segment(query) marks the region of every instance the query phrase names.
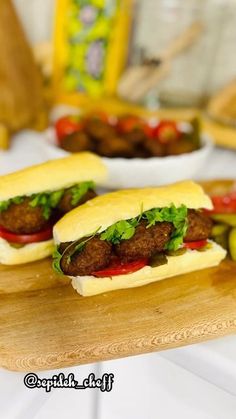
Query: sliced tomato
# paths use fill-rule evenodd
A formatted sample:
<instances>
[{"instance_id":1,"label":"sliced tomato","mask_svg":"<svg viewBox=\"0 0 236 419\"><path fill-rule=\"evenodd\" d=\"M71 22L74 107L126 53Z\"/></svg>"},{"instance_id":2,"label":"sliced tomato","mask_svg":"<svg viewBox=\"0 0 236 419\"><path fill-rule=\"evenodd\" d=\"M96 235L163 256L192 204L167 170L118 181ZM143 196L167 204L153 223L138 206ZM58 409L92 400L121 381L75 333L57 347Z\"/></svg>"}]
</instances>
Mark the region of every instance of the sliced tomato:
<instances>
[{"instance_id":1,"label":"sliced tomato","mask_svg":"<svg viewBox=\"0 0 236 419\"><path fill-rule=\"evenodd\" d=\"M139 270L148 264L148 259L144 258L133 262L126 263L116 262L111 264L110 266L103 270L97 271L92 273L93 276L100 277L107 277L125 274L132 273Z\"/></svg>"},{"instance_id":2,"label":"sliced tomato","mask_svg":"<svg viewBox=\"0 0 236 419\"><path fill-rule=\"evenodd\" d=\"M74 116L66 116L59 119L58 119L55 125L55 128L58 141L60 143L62 139L68 135L72 134L75 132L81 131L83 128L83 122L80 117Z\"/></svg>"},{"instance_id":3,"label":"sliced tomato","mask_svg":"<svg viewBox=\"0 0 236 419\"><path fill-rule=\"evenodd\" d=\"M214 208L213 210L207 212L214 213L236 213L236 192L233 192L226 195L220 196L212 196L211 198Z\"/></svg>"},{"instance_id":4,"label":"sliced tomato","mask_svg":"<svg viewBox=\"0 0 236 419\"><path fill-rule=\"evenodd\" d=\"M32 234L16 234L11 232L0 226L0 237L6 240L11 243L17 243L24 244L38 242L44 241L48 240L52 238L52 227L46 228L48 229Z\"/></svg>"},{"instance_id":5,"label":"sliced tomato","mask_svg":"<svg viewBox=\"0 0 236 419\"><path fill-rule=\"evenodd\" d=\"M176 141L180 138L181 134L181 133L178 128L176 122L172 121L164 120L159 123L155 129L154 133L154 137L159 140L160 143L164 144L168 144Z\"/></svg>"},{"instance_id":6,"label":"sliced tomato","mask_svg":"<svg viewBox=\"0 0 236 419\"><path fill-rule=\"evenodd\" d=\"M198 240L200 241L185 242L184 245L185 248L195 250L195 249L199 249L205 247L207 244L207 240Z\"/></svg>"}]
</instances>

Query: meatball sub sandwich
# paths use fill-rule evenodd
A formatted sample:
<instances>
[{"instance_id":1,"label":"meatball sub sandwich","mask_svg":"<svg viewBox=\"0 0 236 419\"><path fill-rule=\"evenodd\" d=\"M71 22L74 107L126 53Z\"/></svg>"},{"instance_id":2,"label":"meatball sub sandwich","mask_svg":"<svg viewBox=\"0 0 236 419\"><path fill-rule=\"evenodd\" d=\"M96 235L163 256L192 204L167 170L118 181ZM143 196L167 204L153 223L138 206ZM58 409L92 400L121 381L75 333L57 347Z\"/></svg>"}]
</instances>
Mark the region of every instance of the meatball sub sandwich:
<instances>
[{"instance_id":1,"label":"meatball sub sandwich","mask_svg":"<svg viewBox=\"0 0 236 419\"><path fill-rule=\"evenodd\" d=\"M73 286L82 296L89 296L112 290L139 286L180 274L217 265L225 257L226 253L218 244L208 240L211 230L211 221L204 213L203 209L212 209L211 199L205 194L200 186L190 181L187 181L163 187L129 190L123 190L98 197L65 215L54 227L54 238L57 246L54 256L54 269L61 273L71 277Z\"/></svg>"},{"instance_id":2,"label":"meatball sub sandwich","mask_svg":"<svg viewBox=\"0 0 236 419\"><path fill-rule=\"evenodd\" d=\"M20 264L48 257L53 252L52 227L65 213L96 196L94 189L96 183L101 183L107 178L107 171L100 158L91 153L80 153L64 158L50 161L37 165L0 177L0 263L9 265Z\"/></svg>"}]
</instances>

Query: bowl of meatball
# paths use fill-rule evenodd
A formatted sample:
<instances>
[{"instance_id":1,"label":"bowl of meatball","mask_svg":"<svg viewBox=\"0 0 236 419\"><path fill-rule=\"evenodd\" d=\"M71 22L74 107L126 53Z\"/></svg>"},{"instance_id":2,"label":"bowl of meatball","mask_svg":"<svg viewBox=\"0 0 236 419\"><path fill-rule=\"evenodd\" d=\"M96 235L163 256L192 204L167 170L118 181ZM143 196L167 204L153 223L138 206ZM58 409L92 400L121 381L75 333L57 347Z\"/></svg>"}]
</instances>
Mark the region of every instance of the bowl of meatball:
<instances>
[{"instance_id":1,"label":"bowl of meatball","mask_svg":"<svg viewBox=\"0 0 236 419\"><path fill-rule=\"evenodd\" d=\"M183 180L187 178L194 178L206 161L212 149L212 142L208 135L201 133L199 121L196 117L190 121L178 122L170 120L159 120L153 117L148 120L133 114L116 116L97 111L92 113L77 115L67 115L56 120L54 127L51 131L50 143L56 146L60 155L88 150L96 153L102 157L109 171L109 178L104 186L110 189L152 186Z\"/></svg>"}]
</instances>

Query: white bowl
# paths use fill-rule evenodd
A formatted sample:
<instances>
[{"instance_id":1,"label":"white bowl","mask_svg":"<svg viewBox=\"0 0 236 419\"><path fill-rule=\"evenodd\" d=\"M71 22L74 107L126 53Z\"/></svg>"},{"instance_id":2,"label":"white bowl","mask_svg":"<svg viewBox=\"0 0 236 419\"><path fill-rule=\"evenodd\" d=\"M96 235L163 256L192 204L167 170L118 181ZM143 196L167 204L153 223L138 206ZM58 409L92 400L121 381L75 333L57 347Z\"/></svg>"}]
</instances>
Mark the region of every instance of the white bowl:
<instances>
[{"instance_id":1,"label":"white bowl","mask_svg":"<svg viewBox=\"0 0 236 419\"><path fill-rule=\"evenodd\" d=\"M109 171L109 177L104 186L109 189L142 187L159 185L194 178L199 172L204 165L213 147L212 141L208 135L204 134L203 133L201 141L201 148L198 150L176 156L126 159L124 158L102 158Z\"/></svg>"},{"instance_id":2,"label":"white bowl","mask_svg":"<svg viewBox=\"0 0 236 419\"><path fill-rule=\"evenodd\" d=\"M126 159L124 158L111 158L103 157L102 159L108 168L109 174L108 180L103 186L109 189L116 189L154 186L178 181L186 179L191 179L196 176L204 165L213 147L213 143L209 135L203 134L201 138L201 149L176 156ZM50 128L45 132L44 139L50 154L50 158L56 158L65 156L71 154L56 146L56 138L54 129Z\"/></svg>"}]
</instances>

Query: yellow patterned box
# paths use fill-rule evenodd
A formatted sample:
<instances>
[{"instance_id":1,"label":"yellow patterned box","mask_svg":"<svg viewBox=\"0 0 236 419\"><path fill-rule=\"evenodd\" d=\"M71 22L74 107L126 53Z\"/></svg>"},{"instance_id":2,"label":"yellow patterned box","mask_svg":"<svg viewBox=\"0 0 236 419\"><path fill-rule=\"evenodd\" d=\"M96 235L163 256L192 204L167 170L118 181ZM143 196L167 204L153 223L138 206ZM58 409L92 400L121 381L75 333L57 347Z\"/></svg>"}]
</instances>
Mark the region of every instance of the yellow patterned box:
<instances>
[{"instance_id":1,"label":"yellow patterned box","mask_svg":"<svg viewBox=\"0 0 236 419\"><path fill-rule=\"evenodd\" d=\"M75 103L77 98L83 96L88 95L96 97L106 94L110 95L115 93L118 80L127 59L128 41L130 31L132 8L132 0L57 0L54 43L54 90L56 98L62 101Z\"/></svg>"}]
</instances>

